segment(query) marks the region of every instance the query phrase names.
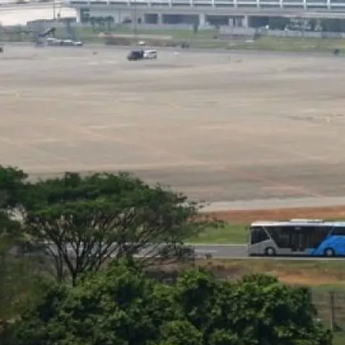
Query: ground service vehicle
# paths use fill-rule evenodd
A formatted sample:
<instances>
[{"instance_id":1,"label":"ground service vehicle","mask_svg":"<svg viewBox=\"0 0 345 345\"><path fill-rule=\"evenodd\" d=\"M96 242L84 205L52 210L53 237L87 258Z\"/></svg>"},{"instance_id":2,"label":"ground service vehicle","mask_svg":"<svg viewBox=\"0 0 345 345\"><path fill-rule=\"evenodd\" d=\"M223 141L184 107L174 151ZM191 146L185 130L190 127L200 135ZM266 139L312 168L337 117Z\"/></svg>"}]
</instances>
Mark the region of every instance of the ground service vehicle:
<instances>
[{"instance_id":1,"label":"ground service vehicle","mask_svg":"<svg viewBox=\"0 0 345 345\"><path fill-rule=\"evenodd\" d=\"M80 41L76 41L69 39L64 39L63 41L62 39L61 45L64 46L83 46L83 43Z\"/></svg>"},{"instance_id":2,"label":"ground service vehicle","mask_svg":"<svg viewBox=\"0 0 345 345\"><path fill-rule=\"evenodd\" d=\"M287 255L300 256L324 256L328 257L337 256L345 256L345 222L331 222L319 220L298 219L294 219L289 221L261 221L252 223L249 230L249 234L247 251L249 256L264 256Z\"/></svg>"},{"instance_id":3,"label":"ground service vehicle","mask_svg":"<svg viewBox=\"0 0 345 345\"><path fill-rule=\"evenodd\" d=\"M47 40L46 41L48 46L83 46L83 43L80 41L74 41L69 39L65 39L47 38Z\"/></svg>"},{"instance_id":4,"label":"ground service vehicle","mask_svg":"<svg viewBox=\"0 0 345 345\"><path fill-rule=\"evenodd\" d=\"M127 59L130 61L134 61L146 59L156 59L157 57L157 51L155 50L133 50L128 54Z\"/></svg>"},{"instance_id":5,"label":"ground service vehicle","mask_svg":"<svg viewBox=\"0 0 345 345\"><path fill-rule=\"evenodd\" d=\"M142 50L135 50L131 51L128 55L127 58L129 61L133 61L140 60L144 58L144 51Z\"/></svg>"},{"instance_id":6,"label":"ground service vehicle","mask_svg":"<svg viewBox=\"0 0 345 345\"><path fill-rule=\"evenodd\" d=\"M62 45L62 41L61 39L51 38L47 38L46 42L48 46L60 46Z\"/></svg>"},{"instance_id":7,"label":"ground service vehicle","mask_svg":"<svg viewBox=\"0 0 345 345\"><path fill-rule=\"evenodd\" d=\"M157 59L157 51L155 50L145 50L144 53L144 59Z\"/></svg>"}]
</instances>

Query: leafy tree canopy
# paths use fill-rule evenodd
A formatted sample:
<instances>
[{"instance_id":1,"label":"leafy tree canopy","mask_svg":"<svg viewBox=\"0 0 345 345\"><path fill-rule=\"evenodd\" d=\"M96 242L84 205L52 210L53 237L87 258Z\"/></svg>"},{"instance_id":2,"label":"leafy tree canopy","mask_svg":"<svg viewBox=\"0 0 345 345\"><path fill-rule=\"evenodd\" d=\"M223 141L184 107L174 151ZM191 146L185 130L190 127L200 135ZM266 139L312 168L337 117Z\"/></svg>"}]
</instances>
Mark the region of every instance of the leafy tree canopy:
<instances>
[{"instance_id":1,"label":"leafy tree canopy","mask_svg":"<svg viewBox=\"0 0 345 345\"><path fill-rule=\"evenodd\" d=\"M45 254L53 259L57 278L61 281L68 277L75 283L79 276L85 272L96 271L105 263L111 259L130 258L137 256L137 260L144 264L152 263L152 259L170 261L185 259L191 256L191 251L185 251L184 242L210 225L208 220L201 220L198 215L199 205L188 201L185 195L162 188L159 184L153 187L126 173L112 174L96 174L83 176L76 173L67 173L59 178L44 180L33 183L26 182L26 194L22 201L24 209L25 231L29 238L39 246Z\"/></svg>"},{"instance_id":2,"label":"leafy tree canopy","mask_svg":"<svg viewBox=\"0 0 345 345\"><path fill-rule=\"evenodd\" d=\"M4 167L0 165L0 252L6 249L9 244L20 237L20 223L18 220L18 216L22 208L22 203L25 197L25 192L27 175L22 171L18 169L9 167Z\"/></svg>"},{"instance_id":3,"label":"leafy tree canopy","mask_svg":"<svg viewBox=\"0 0 345 345\"><path fill-rule=\"evenodd\" d=\"M122 262L116 262L106 270L98 272L78 282L76 286L68 288L64 286L52 287L46 294L41 303L27 312L9 331L10 337L6 344L27 345L73 345L77 344L98 345L163 345L331 345L331 336L316 319L315 309L310 301L309 290L284 286L274 278L263 276L250 276L236 282L220 281L209 273L198 270L187 271L180 276L175 283L169 285L148 279L143 272Z\"/></svg>"},{"instance_id":4,"label":"leafy tree canopy","mask_svg":"<svg viewBox=\"0 0 345 345\"><path fill-rule=\"evenodd\" d=\"M0 205L1 209L5 210L9 210L14 208L20 205L24 194L25 184L27 176L22 170L10 167L4 167L0 165Z\"/></svg>"},{"instance_id":5,"label":"leafy tree canopy","mask_svg":"<svg viewBox=\"0 0 345 345\"><path fill-rule=\"evenodd\" d=\"M96 271L105 263L117 258L135 258L145 264L151 263L152 259L168 261L179 260L192 257L192 252L185 249L184 242L204 229L209 224L208 220L201 220L198 214L199 205L188 201L185 195L166 189L159 185L151 186L137 178L125 173L114 174L100 173L83 176L77 173L65 173L62 177L32 182L27 180L27 175L19 169L0 167L0 240L9 234L25 239L25 248L30 248L28 241L45 256L53 260L57 279L61 281L67 277L74 284L81 274L91 271ZM18 221L18 214L23 218Z\"/></svg>"}]
</instances>

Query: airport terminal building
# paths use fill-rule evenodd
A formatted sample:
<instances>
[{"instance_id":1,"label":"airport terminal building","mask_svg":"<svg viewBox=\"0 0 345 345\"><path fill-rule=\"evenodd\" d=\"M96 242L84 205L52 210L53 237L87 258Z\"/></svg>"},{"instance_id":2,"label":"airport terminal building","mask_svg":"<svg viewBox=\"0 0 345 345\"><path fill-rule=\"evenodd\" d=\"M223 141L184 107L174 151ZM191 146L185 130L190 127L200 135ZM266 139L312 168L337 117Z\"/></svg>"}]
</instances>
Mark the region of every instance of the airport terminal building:
<instances>
[{"instance_id":1,"label":"airport terminal building","mask_svg":"<svg viewBox=\"0 0 345 345\"><path fill-rule=\"evenodd\" d=\"M238 27L258 27L262 25L262 18L271 17L327 18L345 18L345 0L68 0L69 6L76 9L78 21L84 22L91 17L101 17L105 18L110 17L115 24L136 21L141 24L196 24L200 26L215 25L228 25Z\"/></svg>"}]
</instances>

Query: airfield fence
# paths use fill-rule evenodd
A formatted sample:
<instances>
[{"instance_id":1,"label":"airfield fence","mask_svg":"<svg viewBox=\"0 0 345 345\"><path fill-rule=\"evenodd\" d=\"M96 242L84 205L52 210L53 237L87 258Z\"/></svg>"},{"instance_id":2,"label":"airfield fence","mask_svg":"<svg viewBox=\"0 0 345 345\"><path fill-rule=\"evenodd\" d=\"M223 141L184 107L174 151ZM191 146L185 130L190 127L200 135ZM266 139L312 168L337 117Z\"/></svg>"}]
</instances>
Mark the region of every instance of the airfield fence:
<instances>
[{"instance_id":1,"label":"airfield fence","mask_svg":"<svg viewBox=\"0 0 345 345\"><path fill-rule=\"evenodd\" d=\"M341 292L327 291L323 292L317 291L313 291L313 302L318 312L318 316L321 321L327 326L331 329L335 331L345 331L345 292Z\"/></svg>"}]
</instances>

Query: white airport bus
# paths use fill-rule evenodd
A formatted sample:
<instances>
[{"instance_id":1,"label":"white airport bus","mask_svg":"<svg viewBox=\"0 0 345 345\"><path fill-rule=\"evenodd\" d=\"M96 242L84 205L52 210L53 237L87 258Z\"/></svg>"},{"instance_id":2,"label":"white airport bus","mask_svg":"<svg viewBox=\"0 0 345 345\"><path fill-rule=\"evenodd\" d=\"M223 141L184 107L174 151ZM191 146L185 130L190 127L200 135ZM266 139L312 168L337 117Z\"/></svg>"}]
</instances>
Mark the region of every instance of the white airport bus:
<instances>
[{"instance_id":1,"label":"white airport bus","mask_svg":"<svg viewBox=\"0 0 345 345\"><path fill-rule=\"evenodd\" d=\"M287 256L291 255L296 256L325 256L329 257L336 256L345 256L345 222L331 222L314 219L293 219L288 221L259 221L251 224L249 230L249 234L247 251L249 256L279 256L277 255Z\"/></svg>"}]
</instances>

